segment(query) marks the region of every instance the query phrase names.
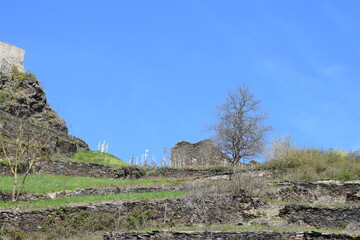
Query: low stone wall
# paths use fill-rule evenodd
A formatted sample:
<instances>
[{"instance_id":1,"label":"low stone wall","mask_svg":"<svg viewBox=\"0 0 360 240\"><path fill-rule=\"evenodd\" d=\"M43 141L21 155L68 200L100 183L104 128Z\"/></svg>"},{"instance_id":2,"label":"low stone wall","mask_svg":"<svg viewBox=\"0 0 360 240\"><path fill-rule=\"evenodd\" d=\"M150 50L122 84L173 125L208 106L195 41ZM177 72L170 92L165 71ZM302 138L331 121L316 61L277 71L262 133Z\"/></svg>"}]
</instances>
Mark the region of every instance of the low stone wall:
<instances>
[{"instance_id":1,"label":"low stone wall","mask_svg":"<svg viewBox=\"0 0 360 240\"><path fill-rule=\"evenodd\" d=\"M135 179L140 178L145 176L145 170L141 168L136 166L132 166L114 167L91 163L82 163L67 161L56 161L46 160L35 163L31 173L52 174L57 175L89 177L108 178ZM0 164L0 176L10 176L11 174L9 168L6 164ZM18 172L21 174L27 169L22 166L21 165Z\"/></svg>"},{"instance_id":2,"label":"low stone wall","mask_svg":"<svg viewBox=\"0 0 360 240\"><path fill-rule=\"evenodd\" d=\"M10 227L27 231L40 231L42 223L50 218L61 219L62 214L67 214L84 211L88 213L90 218L92 214L105 213L118 213L120 217L125 217L129 214L135 211L147 211L150 215L149 223L162 224L170 221L174 224L177 224L189 226L193 224L238 224L253 218L251 210L260 207L263 203L246 196L212 195L208 195L200 197L186 197L167 199L163 199L140 201L123 201L109 202L87 205L86 204L74 206L69 206L63 209L51 209L24 211L4 210L0 211L0 227Z\"/></svg>"},{"instance_id":3,"label":"low stone wall","mask_svg":"<svg viewBox=\"0 0 360 240\"><path fill-rule=\"evenodd\" d=\"M331 181L304 182L282 183L276 185L281 187L279 190L269 195L270 198L280 200L278 201L293 202L304 201L313 203L314 202L322 203L337 202L359 202L360 198L357 194L360 190L360 181L358 180L345 182L341 181L329 180Z\"/></svg>"},{"instance_id":4,"label":"low stone wall","mask_svg":"<svg viewBox=\"0 0 360 240\"><path fill-rule=\"evenodd\" d=\"M70 197L90 195L112 195L117 194L138 193L153 192L176 191L188 191L193 189L192 187L180 186L181 187L167 186L161 187L113 187L98 189L95 188L79 189L71 191L69 190L45 194L30 194L22 193L19 197L18 201L31 201L62 197ZM0 193L0 201L11 201L11 193Z\"/></svg>"},{"instance_id":5,"label":"low stone wall","mask_svg":"<svg viewBox=\"0 0 360 240\"><path fill-rule=\"evenodd\" d=\"M200 169L188 168L152 167L142 167L135 165L131 165L120 167L106 166L93 163L83 163L68 161L58 161L44 160L36 163L33 168L33 173L53 174L57 175L90 177L109 178L135 179L146 176L153 177L173 178L192 177L207 177L221 175L229 175L232 170L224 169ZM4 176L11 174L6 164L0 164L0 175ZM20 168L19 173L23 172Z\"/></svg>"},{"instance_id":6,"label":"low stone wall","mask_svg":"<svg viewBox=\"0 0 360 240\"><path fill-rule=\"evenodd\" d=\"M298 240L303 239L309 240L307 239L320 240L328 239L337 240L351 240L360 239L360 236L352 236L345 234L340 234L317 232L313 231L297 232L288 232L266 231L203 231L199 232L191 231L149 231L151 232L139 233L106 233L104 236L104 240L115 240L126 239L131 240L144 239L160 239L177 240L175 239L184 240L201 240L205 239L228 240L241 240L256 239L267 240L294 239Z\"/></svg>"},{"instance_id":7,"label":"low stone wall","mask_svg":"<svg viewBox=\"0 0 360 240\"><path fill-rule=\"evenodd\" d=\"M142 177L145 175L145 171L137 166L132 166L114 167L91 163L82 163L67 161L42 161L35 164L33 171L35 173L50 174L70 176L92 177L105 178L113 178L130 179L134 179Z\"/></svg>"},{"instance_id":8,"label":"low stone wall","mask_svg":"<svg viewBox=\"0 0 360 240\"><path fill-rule=\"evenodd\" d=\"M279 216L287 220L291 223L300 224L304 223L319 228L346 228L349 224L358 223L360 222L360 207L339 207L335 208L315 207L304 205L288 205L279 211Z\"/></svg>"},{"instance_id":9,"label":"low stone wall","mask_svg":"<svg viewBox=\"0 0 360 240\"><path fill-rule=\"evenodd\" d=\"M232 169L222 168L210 168L206 169L188 168L166 167L159 167L157 168L149 169L147 174L148 176L161 177L167 178L168 177L172 177L170 178L177 177L207 177L221 175L228 175L232 173Z\"/></svg>"}]
</instances>

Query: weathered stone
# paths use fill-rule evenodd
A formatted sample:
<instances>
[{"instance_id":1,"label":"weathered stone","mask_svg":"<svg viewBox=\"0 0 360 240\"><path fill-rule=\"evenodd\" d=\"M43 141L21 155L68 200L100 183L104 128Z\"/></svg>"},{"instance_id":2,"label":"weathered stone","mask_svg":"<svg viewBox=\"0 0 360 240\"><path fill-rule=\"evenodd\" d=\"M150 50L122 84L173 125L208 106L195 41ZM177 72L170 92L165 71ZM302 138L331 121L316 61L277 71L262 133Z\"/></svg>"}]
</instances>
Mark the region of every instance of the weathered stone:
<instances>
[{"instance_id":1,"label":"weathered stone","mask_svg":"<svg viewBox=\"0 0 360 240\"><path fill-rule=\"evenodd\" d=\"M23 119L32 120L33 123L39 122L55 130L68 133L68 129L64 120L60 118L56 112L51 108L47 101L46 95L41 86L39 81L31 74L24 74L20 75L12 74L6 74L0 73L0 96L1 100L0 105L0 110Z\"/></svg>"},{"instance_id":2,"label":"weathered stone","mask_svg":"<svg viewBox=\"0 0 360 240\"><path fill-rule=\"evenodd\" d=\"M229 161L229 157L225 154L221 152L218 148L215 147L212 141L207 139L194 144L184 141L177 143L171 150L171 166L199 165L228 165Z\"/></svg>"},{"instance_id":3,"label":"weathered stone","mask_svg":"<svg viewBox=\"0 0 360 240\"><path fill-rule=\"evenodd\" d=\"M360 190L360 181L337 181L331 180L329 181L305 182L301 182L281 183L276 185L282 187L275 192L268 195L270 198L280 200L278 201L293 202L304 201L314 203L322 203L324 204L332 202L359 202L360 198L356 195Z\"/></svg>"},{"instance_id":4,"label":"weathered stone","mask_svg":"<svg viewBox=\"0 0 360 240\"><path fill-rule=\"evenodd\" d=\"M287 220L291 223L299 224L303 223L320 228L329 228L333 229L338 228L346 229L347 225L353 222L360 222L360 207L314 207L306 205L292 205L288 205L279 211L279 216Z\"/></svg>"},{"instance_id":5,"label":"weathered stone","mask_svg":"<svg viewBox=\"0 0 360 240\"><path fill-rule=\"evenodd\" d=\"M10 44L3 42L0 41L0 72L2 72L6 74L11 72L13 69L13 67L17 67L18 70L24 72L24 67L23 65L25 50L22 49Z\"/></svg>"}]
</instances>

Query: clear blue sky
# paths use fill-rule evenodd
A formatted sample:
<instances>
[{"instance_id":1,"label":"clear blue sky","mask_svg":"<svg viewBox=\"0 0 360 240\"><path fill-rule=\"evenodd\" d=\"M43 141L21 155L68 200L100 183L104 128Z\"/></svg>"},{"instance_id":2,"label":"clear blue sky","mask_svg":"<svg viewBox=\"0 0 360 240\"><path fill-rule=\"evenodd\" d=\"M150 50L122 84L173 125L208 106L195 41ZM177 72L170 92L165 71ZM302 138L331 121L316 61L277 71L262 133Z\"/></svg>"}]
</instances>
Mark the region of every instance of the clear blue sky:
<instances>
[{"instance_id":1,"label":"clear blue sky","mask_svg":"<svg viewBox=\"0 0 360 240\"><path fill-rule=\"evenodd\" d=\"M261 102L262 110L268 114L268 123L275 127L270 137L286 134L291 135L297 145L306 147L356 149L360 147L360 1L316 0L277 1L237 0L214 1L206 0L137 0L105 0L99 1L71 0L2 0L0 6L0 40L25 49L25 68L37 75L45 90L50 104L66 121L71 134L83 139L96 151L98 141L108 140L111 153L126 161L133 155L140 157L147 147L160 161L164 145L170 148L179 141L197 142L211 136L210 132L204 131L204 126L213 123L216 105L223 103L226 93L238 85L247 84Z\"/></svg>"}]
</instances>

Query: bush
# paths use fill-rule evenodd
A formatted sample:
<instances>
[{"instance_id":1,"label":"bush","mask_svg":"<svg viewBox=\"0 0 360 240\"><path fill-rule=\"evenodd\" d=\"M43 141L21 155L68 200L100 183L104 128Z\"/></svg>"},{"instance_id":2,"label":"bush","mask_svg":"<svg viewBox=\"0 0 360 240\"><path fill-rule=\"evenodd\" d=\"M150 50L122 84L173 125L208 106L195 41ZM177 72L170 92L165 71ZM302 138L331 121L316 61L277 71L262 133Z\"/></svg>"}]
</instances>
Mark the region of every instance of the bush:
<instances>
[{"instance_id":1,"label":"bush","mask_svg":"<svg viewBox=\"0 0 360 240\"><path fill-rule=\"evenodd\" d=\"M19 231L14 229L8 228L1 228L0 231L0 239L7 239L16 240L20 240L24 239L23 236L23 234Z\"/></svg>"},{"instance_id":2,"label":"bush","mask_svg":"<svg viewBox=\"0 0 360 240\"><path fill-rule=\"evenodd\" d=\"M42 227L43 231L50 235L52 235L54 238L60 236L65 237L69 237L73 235L80 234L85 232L106 231L113 230L115 227L115 222L118 217L117 213L112 214L108 213L95 213L91 214L87 211L73 212L65 207L57 209L58 217L50 216L47 220L42 223Z\"/></svg>"},{"instance_id":3,"label":"bush","mask_svg":"<svg viewBox=\"0 0 360 240\"><path fill-rule=\"evenodd\" d=\"M200 186L195 187L196 191L191 192L192 197L200 198L205 195L214 194L230 194L235 195L244 194L248 196L258 197L259 195L263 194L268 186L264 178L262 177L256 176L250 173L244 172L239 172L233 174L230 180L228 179L220 181L216 180L213 182L208 182L204 184L200 183Z\"/></svg>"},{"instance_id":4,"label":"bush","mask_svg":"<svg viewBox=\"0 0 360 240\"><path fill-rule=\"evenodd\" d=\"M346 180L360 177L359 173L360 163L360 156L359 152L349 152L342 150L335 150L331 149L327 150L323 150L312 148L296 148L292 143L290 137L281 137L272 142L272 146L270 150L267 154L268 161L264 165L265 168L272 169L274 173L277 177L284 178L291 180L308 180L331 179L339 179Z\"/></svg>"},{"instance_id":5,"label":"bush","mask_svg":"<svg viewBox=\"0 0 360 240\"><path fill-rule=\"evenodd\" d=\"M149 210L144 211L139 209L135 209L134 211L130 213L125 217L125 221L124 225L126 230L138 230L144 228L149 220L151 211Z\"/></svg>"}]
</instances>

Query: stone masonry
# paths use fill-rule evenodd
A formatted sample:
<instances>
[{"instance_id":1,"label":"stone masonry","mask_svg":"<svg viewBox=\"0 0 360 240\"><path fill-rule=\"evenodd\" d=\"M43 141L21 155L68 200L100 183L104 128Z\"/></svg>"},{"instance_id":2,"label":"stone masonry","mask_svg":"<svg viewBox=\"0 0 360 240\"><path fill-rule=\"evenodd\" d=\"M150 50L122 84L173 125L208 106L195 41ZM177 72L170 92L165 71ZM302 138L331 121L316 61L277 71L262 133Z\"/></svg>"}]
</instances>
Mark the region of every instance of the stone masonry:
<instances>
[{"instance_id":1,"label":"stone masonry","mask_svg":"<svg viewBox=\"0 0 360 240\"><path fill-rule=\"evenodd\" d=\"M22 49L10 44L3 42L0 41L0 72L7 74L12 72L13 67L17 67L19 71L24 72L24 65L23 65L25 50Z\"/></svg>"},{"instance_id":2,"label":"stone masonry","mask_svg":"<svg viewBox=\"0 0 360 240\"><path fill-rule=\"evenodd\" d=\"M199 165L228 165L229 159L227 155L223 153L217 148L216 148L211 140L207 139L194 144L184 141L177 143L171 150L171 166Z\"/></svg>"}]
</instances>

